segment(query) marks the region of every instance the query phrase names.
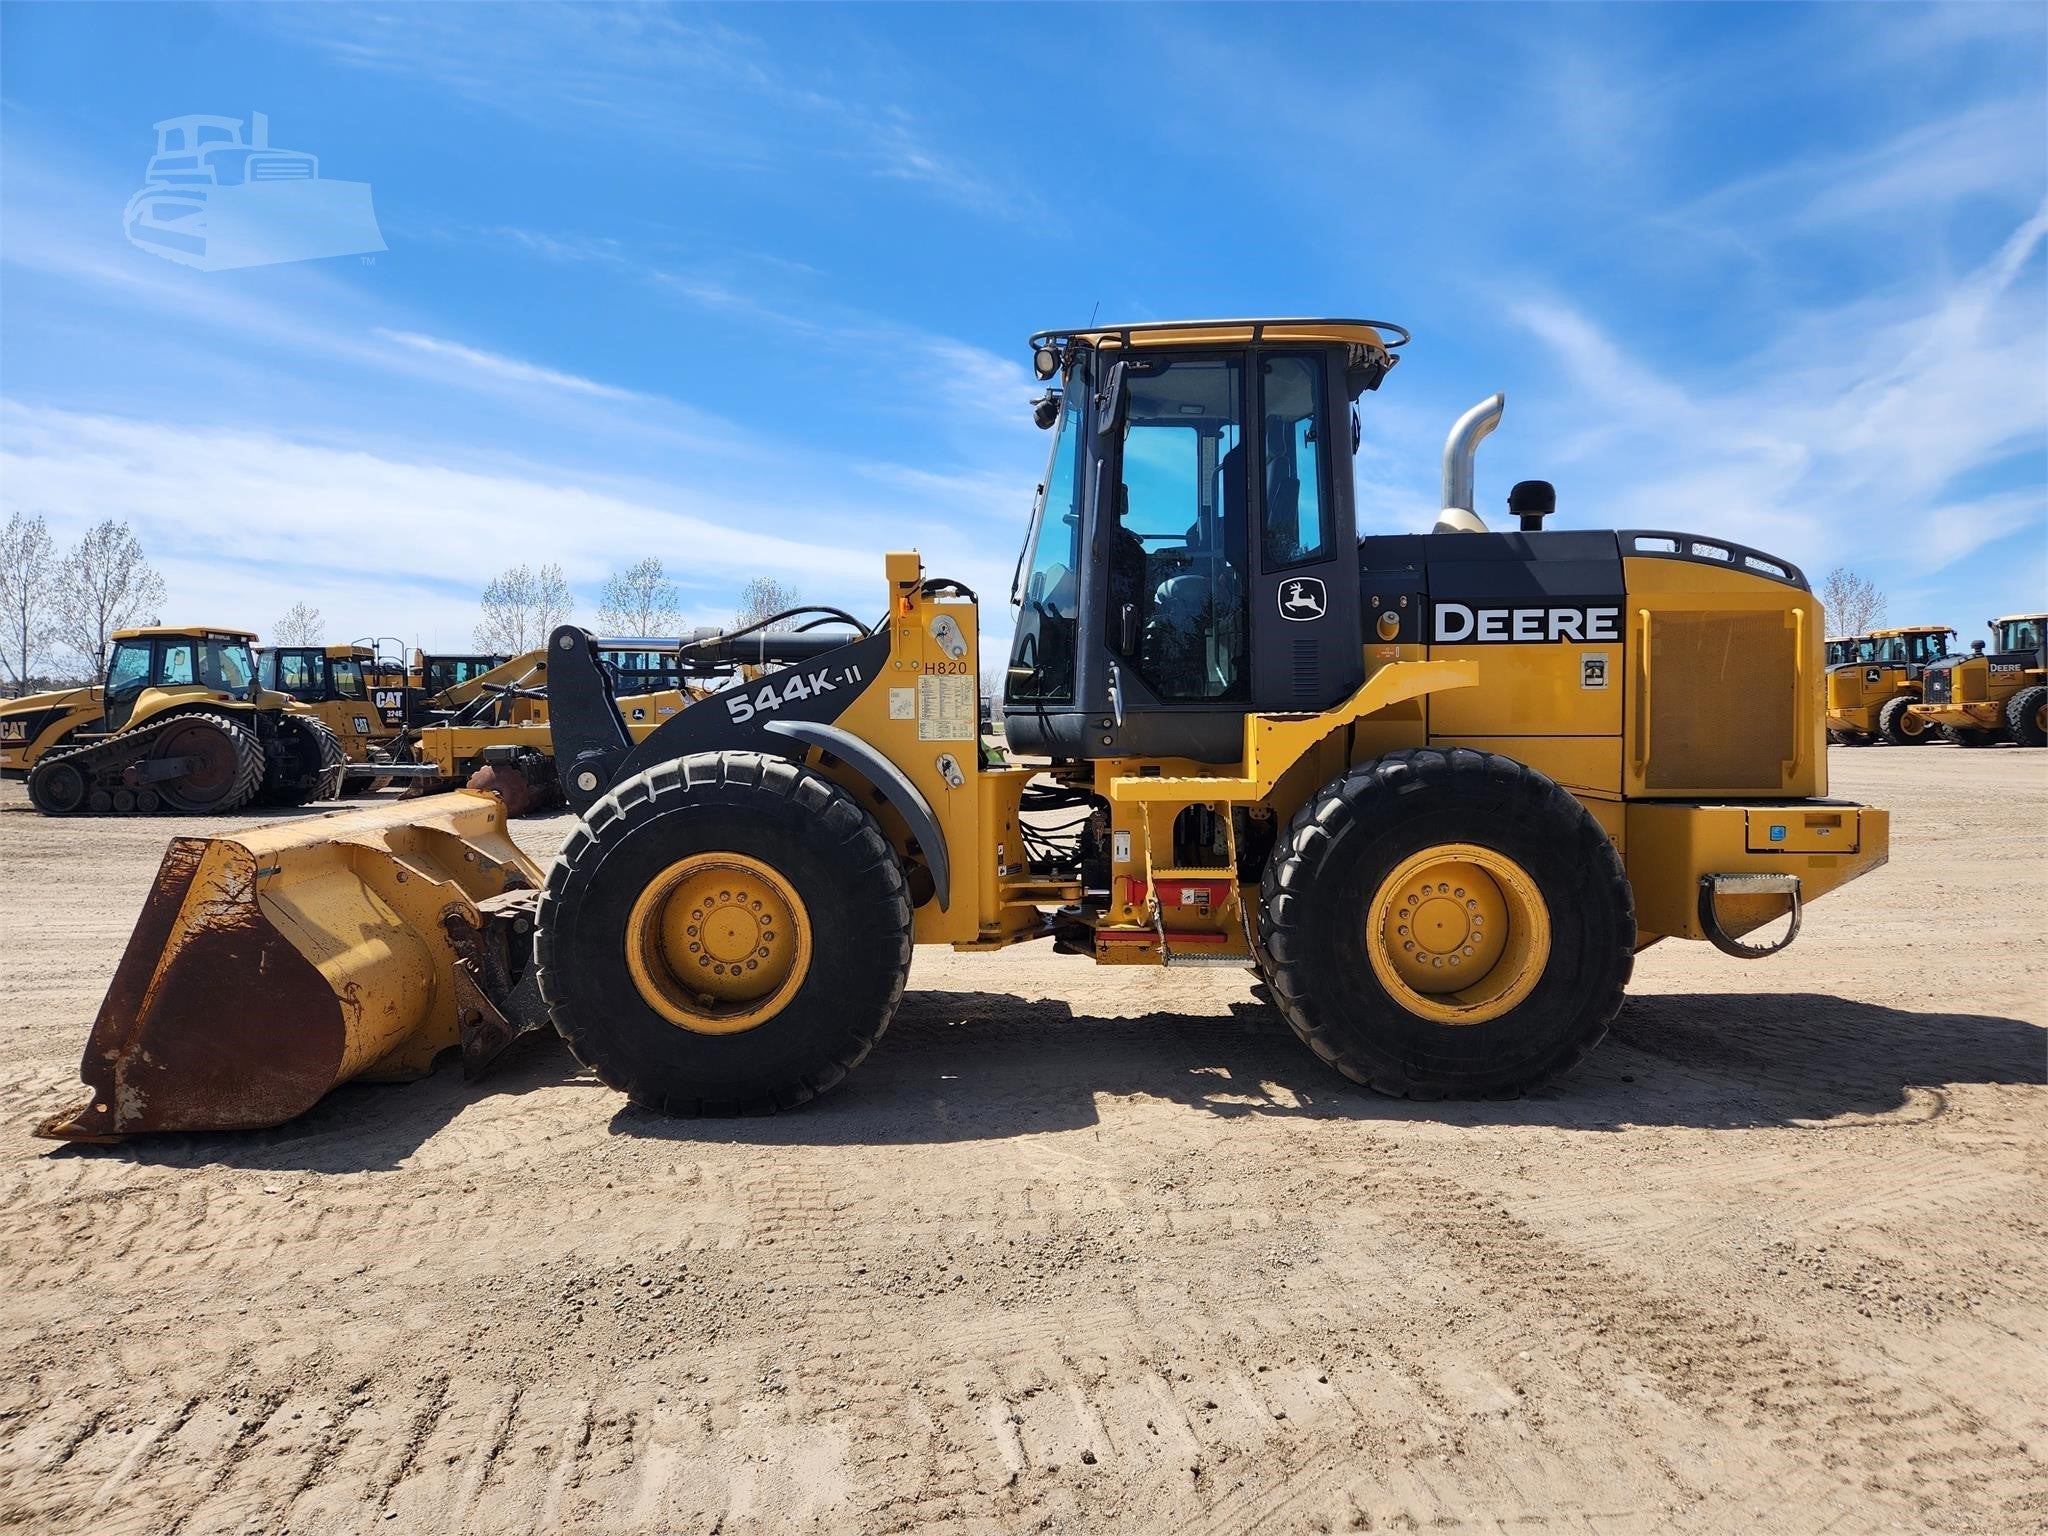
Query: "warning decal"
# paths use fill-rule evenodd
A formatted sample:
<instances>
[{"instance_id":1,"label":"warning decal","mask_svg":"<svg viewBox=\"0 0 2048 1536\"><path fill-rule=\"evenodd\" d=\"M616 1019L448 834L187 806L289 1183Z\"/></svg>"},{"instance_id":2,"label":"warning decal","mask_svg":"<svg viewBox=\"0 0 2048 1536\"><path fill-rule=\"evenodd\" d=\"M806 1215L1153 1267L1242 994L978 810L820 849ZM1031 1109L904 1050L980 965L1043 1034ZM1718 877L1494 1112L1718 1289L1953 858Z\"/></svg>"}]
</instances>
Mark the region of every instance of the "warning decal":
<instances>
[{"instance_id":1,"label":"warning decal","mask_svg":"<svg viewBox=\"0 0 2048 1536\"><path fill-rule=\"evenodd\" d=\"M977 707L976 680L971 675L921 676L918 680L918 738L922 741L965 741L974 739Z\"/></svg>"}]
</instances>

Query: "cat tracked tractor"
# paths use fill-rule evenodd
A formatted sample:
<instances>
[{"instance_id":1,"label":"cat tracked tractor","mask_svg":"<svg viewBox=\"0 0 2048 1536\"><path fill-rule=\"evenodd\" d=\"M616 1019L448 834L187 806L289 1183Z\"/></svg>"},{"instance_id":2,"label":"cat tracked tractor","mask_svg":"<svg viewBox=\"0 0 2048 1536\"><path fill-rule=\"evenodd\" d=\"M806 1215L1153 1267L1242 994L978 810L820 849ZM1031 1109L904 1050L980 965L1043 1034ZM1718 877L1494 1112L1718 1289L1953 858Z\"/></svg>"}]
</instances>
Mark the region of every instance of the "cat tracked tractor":
<instances>
[{"instance_id":1,"label":"cat tracked tractor","mask_svg":"<svg viewBox=\"0 0 2048 1536\"><path fill-rule=\"evenodd\" d=\"M259 686L250 632L228 629L155 626L115 631L103 684L29 696L0 705L0 776L24 780L32 803L44 815L229 812L248 806L294 806L339 795L347 757L339 739L315 716L286 695Z\"/></svg>"},{"instance_id":2,"label":"cat tracked tractor","mask_svg":"<svg viewBox=\"0 0 2048 1536\"><path fill-rule=\"evenodd\" d=\"M1663 530L1549 529L1551 487L1524 481L1507 498L1517 527L1489 532L1473 505L1474 450L1504 409L1496 395L1458 421L1445 448L1443 511L1431 533L1358 538L1352 474L1364 398L1393 369L1401 328L1353 320L1263 320L1073 328L1031 339L1052 446L1018 565L1003 724L1019 765L1002 767L977 734L983 615L976 594L900 552L885 557L879 619L740 639L784 650L781 670L736 680L636 737L589 635L567 626L550 636L551 753L579 824L545 871L511 845L497 799L466 792L172 846L91 1033L82 1069L90 1097L41 1129L59 1139L279 1123L349 1077L415 1074L451 1047L475 1070L520 1030L551 1025L601 1078L644 1106L685 1115L787 1110L840 1083L891 1022L918 943L980 953L1032 942L1096 964L1253 968L1292 1029L1335 1071L1384 1092L1422 1098L1515 1095L1570 1069L1608 1030L1639 950L1665 939L1703 940L1744 959L1779 952L1797 936L1804 905L1885 862L1887 814L1827 796L1821 610L1797 568L1726 540Z\"/></svg>"},{"instance_id":3,"label":"cat tracked tractor","mask_svg":"<svg viewBox=\"0 0 2048 1536\"><path fill-rule=\"evenodd\" d=\"M1988 655L1983 641L1973 642L1971 655L1950 658L1928 669L1923 679L1925 700L1911 709L1925 729L1939 728L1962 747L1982 747L2006 740L2033 749L2048 745L2048 613L2007 616L1989 623L1993 648Z\"/></svg>"},{"instance_id":4,"label":"cat tracked tractor","mask_svg":"<svg viewBox=\"0 0 2048 1536\"><path fill-rule=\"evenodd\" d=\"M1917 745L1933 738L1933 730L1910 710L1920 699L1923 670L1946 656L1955 631L1944 626L1911 626L1878 630L1844 643L1849 655L1826 670L1827 730L1830 743L1859 746L1883 741L1896 745Z\"/></svg>"}]
</instances>

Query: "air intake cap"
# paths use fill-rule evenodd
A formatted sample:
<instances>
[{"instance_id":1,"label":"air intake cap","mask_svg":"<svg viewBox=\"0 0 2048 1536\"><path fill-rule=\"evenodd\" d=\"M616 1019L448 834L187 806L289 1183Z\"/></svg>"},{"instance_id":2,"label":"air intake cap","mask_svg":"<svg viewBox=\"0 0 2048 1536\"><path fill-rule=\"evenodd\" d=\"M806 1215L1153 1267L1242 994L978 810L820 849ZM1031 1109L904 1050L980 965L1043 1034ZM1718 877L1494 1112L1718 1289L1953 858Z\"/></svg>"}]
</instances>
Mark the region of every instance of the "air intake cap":
<instances>
[{"instance_id":1,"label":"air intake cap","mask_svg":"<svg viewBox=\"0 0 2048 1536\"><path fill-rule=\"evenodd\" d=\"M1525 480L1514 485L1509 493L1507 502L1510 513L1519 517L1521 531L1540 531L1545 517L1556 511L1556 494L1554 486L1549 482L1541 480Z\"/></svg>"}]
</instances>

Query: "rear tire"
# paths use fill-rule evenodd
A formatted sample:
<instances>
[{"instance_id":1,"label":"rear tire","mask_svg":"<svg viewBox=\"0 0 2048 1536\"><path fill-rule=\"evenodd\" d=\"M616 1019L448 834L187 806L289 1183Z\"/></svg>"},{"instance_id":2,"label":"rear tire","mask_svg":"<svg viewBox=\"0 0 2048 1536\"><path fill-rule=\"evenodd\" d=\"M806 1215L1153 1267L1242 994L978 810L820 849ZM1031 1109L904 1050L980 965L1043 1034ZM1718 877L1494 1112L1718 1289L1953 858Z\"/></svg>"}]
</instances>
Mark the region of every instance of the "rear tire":
<instances>
[{"instance_id":1,"label":"rear tire","mask_svg":"<svg viewBox=\"0 0 2048 1536\"><path fill-rule=\"evenodd\" d=\"M679 1116L760 1113L796 1106L835 1086L867 1053L889 1024L902 994L911 956L912 906L898 857L871 816L831 781L786 760L744 752L698 753L627 779L594 805L550 870L539 907L535 941L538 986L558 1029L580 1061L643 1106ZM713 960L732 969L707 975Z\"/></svg>"},{"instance_id":2,"label":"rear tire","mask_svg":"<svg viewBox=\"0 0 2048 1536\"><path fill-rule=\"evenodd\" d=\"M2013 740L2023 747L2038 748L2048 745L2048 687L2033 686L2022 689L2007 700L2005 715L2007 729Z\"/></svg>"},{"instance_id":3,"label":"rear tire","mask_svg":"<svg viewBox=\"0 0 2048 1536\"><path fill-rule=\"evenodd\" d=\"M1509 758L1467 750L1420 749L1392 753L1354 768L1306 802L1276 846L1262 879L1260 929L1275 995L1289 1024L1324 1061L1355 1081L1389 1095L1423 1098L1513 1097L1576 1065L1606 1034L1632 969L1636 933L1631 889L1612 842L1586 809L1549 778ZM1481 900L1497 910L1490 953L1480 923L1445 942L1443 934L1482 913ZM1450 974L1425 968L1436 959L1474 967L1466 990L1449 992Z\"/></svg>"},{"instance_id":4,"label":"rear tire","mask_svg":"<svg viewBox=\"0 0 2048 1536\"><path fill-rule=\"evenodd\" d=\"M1913 746L1924 744L1930 737L1928 722L1910 712L1914 699L1902 695L1887 701L1880 710L1878 720L1880 731L1885 740L1894 745Z\"/></svg>"}]
</instances>

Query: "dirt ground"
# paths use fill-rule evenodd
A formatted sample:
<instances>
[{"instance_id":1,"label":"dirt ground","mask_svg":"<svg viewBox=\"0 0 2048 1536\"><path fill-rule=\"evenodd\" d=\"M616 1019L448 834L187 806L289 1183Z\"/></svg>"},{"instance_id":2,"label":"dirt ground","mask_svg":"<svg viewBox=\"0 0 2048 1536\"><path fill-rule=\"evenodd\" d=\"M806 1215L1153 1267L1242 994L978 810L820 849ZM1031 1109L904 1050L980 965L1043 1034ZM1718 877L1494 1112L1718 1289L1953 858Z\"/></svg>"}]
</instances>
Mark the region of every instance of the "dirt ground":
<instances>
[{"instance_id":1,"label":"dirt ground","mask_svg":"<svg viewBox=\"0 0 2048 1536\"><path fill-rule=\"evenodd\" d=\"M1234 971L1098 971L1040 948L996 958L921 952L897 1024L843 1090L794 1115L738 1122L667 1122L627 1108L549 1037L526 1037L494 1080L343 1089L288 1129L88 1149L31 1139L32 1120L70 1104L80 1046L168 833L203 824L42 821L11 785L0 807L0 866L9 918L0 996L0 1522L43 1532L991 1530L2016 1531L2048 1526L2048 1089L2048 754L1941 747L1832 752L1836 792L1893 809L1893 863L1816 907L1789 955L1744 967L1699 944L1647 951L1611 1039L1573 1076L1519 1103L1422 1107L1376 1099L1326 1072ZM559 817L518 829L544 859L570 825Z\"/></svg>"}]
</instances>

